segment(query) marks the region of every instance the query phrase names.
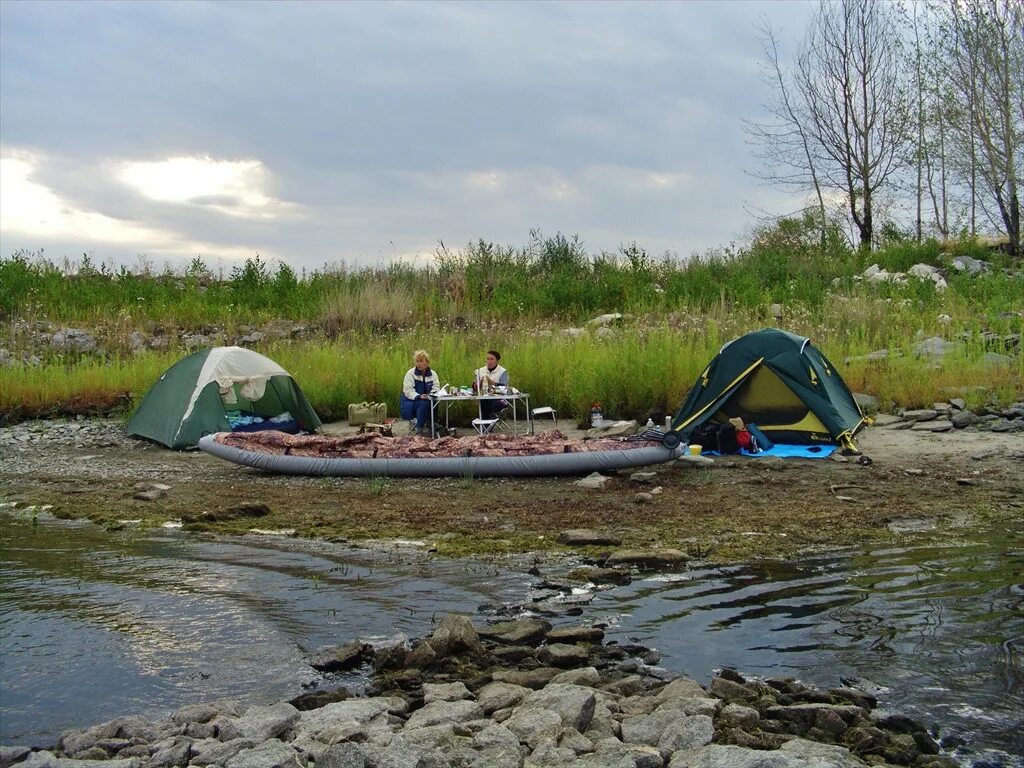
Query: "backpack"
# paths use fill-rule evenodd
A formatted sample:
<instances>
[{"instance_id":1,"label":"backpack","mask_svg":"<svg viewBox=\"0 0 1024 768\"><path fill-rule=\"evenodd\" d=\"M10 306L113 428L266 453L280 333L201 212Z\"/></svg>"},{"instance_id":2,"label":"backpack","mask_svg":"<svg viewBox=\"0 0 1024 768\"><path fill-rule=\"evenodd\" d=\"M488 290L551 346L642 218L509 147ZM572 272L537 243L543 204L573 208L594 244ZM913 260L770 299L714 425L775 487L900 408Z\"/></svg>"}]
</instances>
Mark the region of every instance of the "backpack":
<instances>
[{"instance_id":1,"label":"backpack","mask_svg":"<svg viewBox=\"0 0 1024 768\"><path fill-rule=\"evenodd\" d=\"M721 454L731 454L740 452L740 445L737 439L735 427L728 423L717 424L708 422L696 428L690 435L690 443L700 444L703 450L717 452Z\"/></svg>"}]
</instances>

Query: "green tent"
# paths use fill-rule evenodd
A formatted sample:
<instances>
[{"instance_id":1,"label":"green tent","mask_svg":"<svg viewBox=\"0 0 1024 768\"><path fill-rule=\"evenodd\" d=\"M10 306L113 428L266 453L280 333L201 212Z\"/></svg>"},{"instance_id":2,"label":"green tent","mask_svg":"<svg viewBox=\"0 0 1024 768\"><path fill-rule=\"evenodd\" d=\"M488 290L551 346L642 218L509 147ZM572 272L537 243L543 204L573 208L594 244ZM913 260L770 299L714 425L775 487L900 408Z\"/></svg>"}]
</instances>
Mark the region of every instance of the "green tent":
<instances>
[{"instance_id":1,"label":"green tent","mask_svg":"<svg viewBox=\"0 0 1024 768\"><path fill-rule=\"evenodd\" d=\"M756 425L772 442L790 444L838 444L847 449L857 451L852 438L867 422L849 389L836 369L809 339L778 329L765 329L742 336L726 344L700 375L673 421L665 444L687 440L694 429L708 421L723 422L734 416Z\"/></svg>"},{"instance_id":2,"label":"green tent","mask_svg":"<svg viewBox=\"0 0 1024 768\"><path fill-rule=\"evenodd\" d=\"M191 354L170 367L147 393L126 427L127 434L148 439L174 449L195 447L202 435L231 430L226 413L230 410L267 418L275 417L287 412L300 429L311 432L320 427L321 422L299 387L289 373L272 360L251 350L239 347L216 347Z\"/></svg>"}]
</instances>

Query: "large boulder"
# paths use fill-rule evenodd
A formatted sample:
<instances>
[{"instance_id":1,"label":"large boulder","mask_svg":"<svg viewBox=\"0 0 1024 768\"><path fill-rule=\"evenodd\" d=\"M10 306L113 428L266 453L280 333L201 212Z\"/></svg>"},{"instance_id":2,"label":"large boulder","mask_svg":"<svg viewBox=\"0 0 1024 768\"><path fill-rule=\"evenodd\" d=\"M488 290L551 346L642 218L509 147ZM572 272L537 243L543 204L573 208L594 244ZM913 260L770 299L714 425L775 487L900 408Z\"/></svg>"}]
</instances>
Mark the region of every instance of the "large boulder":
<instances>
[{"instance_id":1,"label":"large boulder","mask_svg":"<svg viewBox=\"0 0 1024 768\"><path fill-rule=\"evenodd\" d=\"M510 645L536 645L543 639L551 628L551 623L539 619L525 618L512 621L495 623L479 630L479 635Z\"/></svg>"},{"instance_id":2,"label":"large boulder","mask_svg":"<svg viewBox=\"0 0 1024 768\"><path fill-rule=\"evenodd\" d=\"M431 635L428 641L433 650L440 656L465 653L476 655L483 653L483 648L480 642L477 630L467 617L451 614L445 617Z\"/></svg>"},{"instance_id":3,"label":"large boulder","mask_svg":"<svg viewBox=\"0 0 1024 768\"><path fill-rule=\"evenodd\" d=\"M246 711L244 715L235 719L234 725L239 735L243 738L247 738L259 743L273 739L297 723L300 718L300 711L287 702L280 702L273 705L264 707L253 707Z\"/></svg>"},{"instance_id":4,"label":"large boulder","mask_svg":"<svg viewBox=\"0 0 1024 768\"><path fill-rule=\"evenodd\" d=\"M459 701L434 701L413 713L409 718L406 724L406 729L412 729L444 724L457 723L481 718L485 715L483 710L476 702L461 700Z\"/></svg>"},{"instance_id":5,"label":"large boulder","mask_svg":"<svg viewBox=\"0 0 1024 768\"><path fill-rule=\"evenodd\" d=\"M530 688L503 682L493 682L486 685L477 692L477 702L484 712L489 715L498 710L507 708L517 705L527 696L531 694Z\"/></svg>"},{"instance_id":6,"label":"large boulder","mask_svg":"<svg viewBox=\"0 0 1024 768\"><path fill-rule=\"evenodd\" d=\"M571 684L553 683L525 698L519 706L516 712L537 709L549 710L559 714L565 727L570 727L582 733L586 730L594 714L597 698L593 688Z\"/></svg>"}]
</instances>

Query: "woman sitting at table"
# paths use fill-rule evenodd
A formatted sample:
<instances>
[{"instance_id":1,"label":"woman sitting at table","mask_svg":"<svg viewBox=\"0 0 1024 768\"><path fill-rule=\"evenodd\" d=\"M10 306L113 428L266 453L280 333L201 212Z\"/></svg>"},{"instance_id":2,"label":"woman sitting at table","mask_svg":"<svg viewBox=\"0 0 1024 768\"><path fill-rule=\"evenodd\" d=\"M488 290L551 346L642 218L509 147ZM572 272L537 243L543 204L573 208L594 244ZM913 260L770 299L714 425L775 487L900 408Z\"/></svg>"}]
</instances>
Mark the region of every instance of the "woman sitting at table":
<instances>
[{"instance_id":1,"label":"woman sitting at table","mask_svg":"<svg viewBox=\"0 0 1024 768\"><path fill-rule=\"evenodd\" d=\"M499 364L501 356L497 350L489 350L486 356L486 365L476 370L475 375L474 388L479 389L478 394L494 394L494 388L498 386L508 387L509 378L507 370ZM503 400L488 399L480 401L480 411L482 419L492 419L508 405Z\"/></svg>"},{"instance_id":2,"label":"woman sitting at table","mask_svg":"<svg viewBox=\"0 0 1024 768\"><path fill-rule=\"evenodd\" d=\"M431 369L429 356L425 350L418 350L413 353L414 367L405 373L400 400L400 414L404 419L415 420L415 434L422 435L428 429L427 422L430 418L431 410L430 396L437 393L439 389L439 380L435 372Z\"/></svg>"}]
</instances>

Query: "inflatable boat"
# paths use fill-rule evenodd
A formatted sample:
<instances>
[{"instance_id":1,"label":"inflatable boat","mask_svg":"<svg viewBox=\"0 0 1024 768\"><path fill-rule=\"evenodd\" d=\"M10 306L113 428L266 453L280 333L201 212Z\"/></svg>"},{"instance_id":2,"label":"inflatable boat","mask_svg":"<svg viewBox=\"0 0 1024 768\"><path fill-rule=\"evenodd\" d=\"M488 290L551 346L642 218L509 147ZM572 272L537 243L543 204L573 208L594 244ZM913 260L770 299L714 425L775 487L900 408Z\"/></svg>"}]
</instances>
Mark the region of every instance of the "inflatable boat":
<instances>
[{"instance_id":1,"label":"inflatable boat","mask_svg":"<svg viewBox=\"0 0 1024 768\"><path fill-rule=\"evenodd\" d=\"M574 440L555 430L535 436L488 435L458 438L386 437L372 434L341 437L318 435L292 435L271 431L250 434L218 433L201 437L199 447L202 451L234 463L272 473L311 476L462 477L538 476L567 475L641 467L668 461L680 455L680 449L668 449L659 442L613 438L594 440Z\"/></svg>"}]
</instances>

